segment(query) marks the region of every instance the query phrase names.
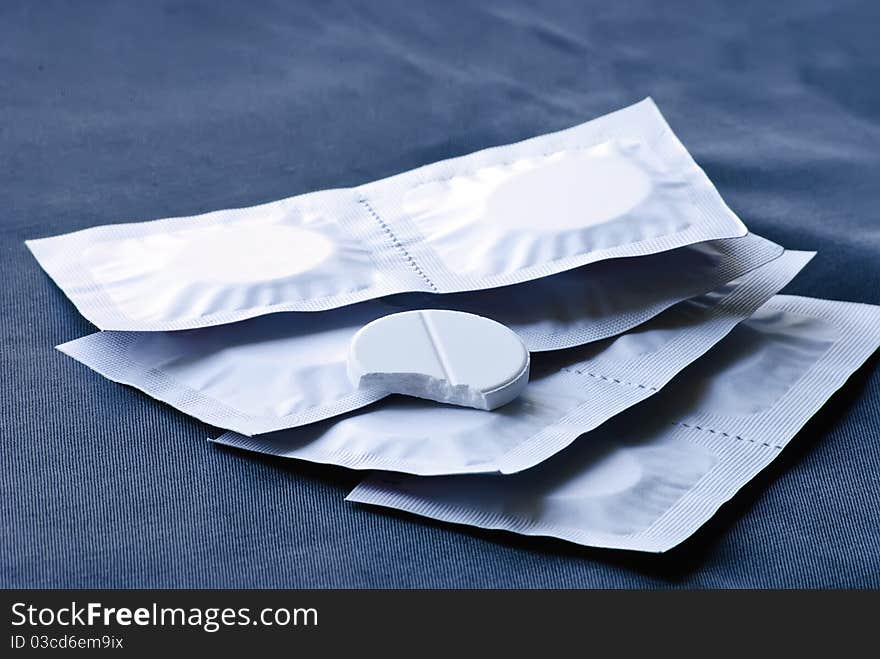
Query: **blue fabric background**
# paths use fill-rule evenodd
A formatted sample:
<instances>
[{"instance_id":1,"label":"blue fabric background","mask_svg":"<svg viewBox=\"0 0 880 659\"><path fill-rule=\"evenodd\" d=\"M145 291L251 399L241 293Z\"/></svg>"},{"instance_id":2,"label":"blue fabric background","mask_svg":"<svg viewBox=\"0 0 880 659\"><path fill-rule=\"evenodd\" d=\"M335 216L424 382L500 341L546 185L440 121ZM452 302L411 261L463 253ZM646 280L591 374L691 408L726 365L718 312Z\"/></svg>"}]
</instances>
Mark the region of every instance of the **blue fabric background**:
<instances>
[{"instance_id":1,"label":"blue fabric background","mask_svg":"<svg viewBox=\"0 0 880 659\"><path fill-rule=\"evenodd\" d=\"M722 194L752 229L791 248L820 250L817 258L788 292L880 304L880 59L878 2L529 2L7 2L0 3L0 162L2 463L0 585L52 587L568 586L625 587L880 586L880 374L875 356L765 473L683 546L662 557L585 549L555 541L464 529L344 504L343 497L360 476L340 469L288 462L213 447L205 441L209 428L133 390L109 383L51 348L93 330L32 260L21 241L112 222L150 219L254 204L319 188L354 185L436 160L570 126L651 95Z\"/></svg>"}]
</instances>

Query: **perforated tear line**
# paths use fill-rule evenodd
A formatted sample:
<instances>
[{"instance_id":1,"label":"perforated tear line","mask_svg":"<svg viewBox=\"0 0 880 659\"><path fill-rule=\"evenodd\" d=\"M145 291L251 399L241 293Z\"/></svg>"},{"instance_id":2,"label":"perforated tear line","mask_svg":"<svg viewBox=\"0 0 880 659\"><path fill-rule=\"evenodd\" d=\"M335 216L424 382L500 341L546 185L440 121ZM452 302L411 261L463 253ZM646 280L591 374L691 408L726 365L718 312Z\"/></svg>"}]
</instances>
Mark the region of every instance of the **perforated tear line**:
<instances>
[{"instance_id":1,"label":"perforated tear line","mask_svg":"<svg viewBox=\"0 0 880 659\"><path fill-rule=\"evenodd\" d=\"M710 433L720 435L724 437L737 440L760 445L769 448L773 448L781 451L784 447L779 445L771 444L767 442L760 442L754 439L749 438L745 438L739 435L733 435L726 432L698 425L693 425L682 422L673 422L673 425L677 425L688 429L697 430Z\"/></svg>"},{"instance_id":2,"label":"perforated tear line","mask_svg":"<svg viewBox=\"0 0 880 659\"><path fill-rule=\"evenodd\" d=\"M392 243L399 251L410 266L427 284L433 292L437 293L440 290L421 268L412 256L400 241L390 227L375 210L365 197L361 197L357 200L379 224Z\"/></svg>"},{"instance_id":3,"label":"perforated tear line","mask_svg":"<svg viewBox=\"0 0 880 659\"><path fill-rule=\"evenodd\" d=\"M640 383L625 381L607 376L587 371L582 371L575 369L565 367L560 370L569 373L588 376L610 382L626 386L630 386L654 392L658 391L657 387L647 385Z\"/></svg>"}]
</instances>

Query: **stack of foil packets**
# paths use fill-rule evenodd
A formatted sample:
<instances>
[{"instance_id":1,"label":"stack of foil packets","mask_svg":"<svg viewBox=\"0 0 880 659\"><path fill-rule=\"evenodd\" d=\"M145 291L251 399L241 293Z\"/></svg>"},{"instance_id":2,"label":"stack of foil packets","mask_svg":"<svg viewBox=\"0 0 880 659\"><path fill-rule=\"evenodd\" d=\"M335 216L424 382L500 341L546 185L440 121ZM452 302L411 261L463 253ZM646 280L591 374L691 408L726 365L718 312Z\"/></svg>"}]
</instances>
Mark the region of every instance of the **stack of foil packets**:
<instances>
[{"instance_id":1,"label":"stack of foil packets","mask_svg":"<svg viewBox=\"0 0 880 659\"><path fill-rule=\"evenodd\" d=\"M679 544L779 454L817 410L880 345L880 307L776 294L812 259L814 253L791 251L747 231L673 133L652 101L647 100L574 128L436 163L355 188L324 190L258 206L140 223L110 225L27 242L37 261L100 332L58 346L61 351L115 382L125 383L227 432L211 441L256 452L373 471L349 496L350 501L394 508L450 522L560 538L584 545L661 552ZM352 382L345 367L350 341L362 326L387 314L416 309L453 309L490 317L517 332L531 353L531 378L522 396L492 412L397 396Z\"/></svg>"}]
</instances>

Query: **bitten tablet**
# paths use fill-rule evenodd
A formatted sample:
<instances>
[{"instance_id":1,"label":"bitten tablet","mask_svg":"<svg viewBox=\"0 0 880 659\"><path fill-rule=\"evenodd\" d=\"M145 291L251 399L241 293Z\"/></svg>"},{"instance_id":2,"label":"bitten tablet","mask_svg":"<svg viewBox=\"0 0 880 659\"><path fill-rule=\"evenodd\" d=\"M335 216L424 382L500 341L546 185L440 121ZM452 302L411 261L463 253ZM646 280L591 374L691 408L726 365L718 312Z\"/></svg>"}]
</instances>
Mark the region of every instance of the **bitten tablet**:
<instances>
[{"instance_id":1,"label":"bitten tablet","mask_svg":"<svg viewBox=\"0 0 880 659\"><path fill-rule=\"evenodd\" d=\"M348 373L353 383L360 387L382 388L386 391L447 403L487 410L494 409L511 401L522 392L528 381L530 360L528 351L518 335L502 324L479 315L447 310L415 310L384 316L364 326L352 339L348 361Z\"/></svg>"}]
</instances>

